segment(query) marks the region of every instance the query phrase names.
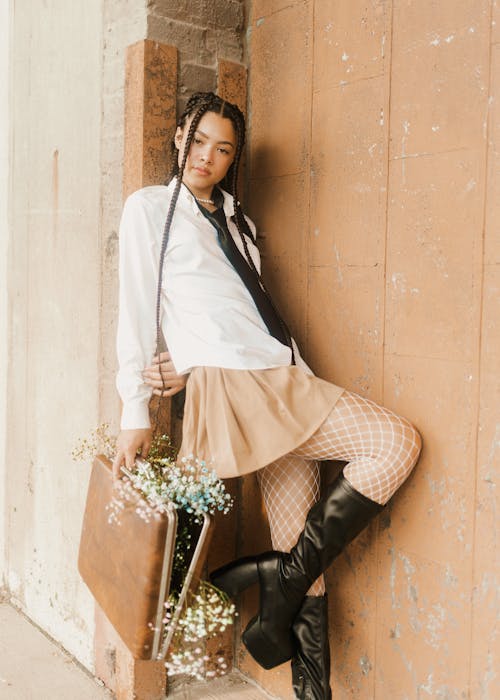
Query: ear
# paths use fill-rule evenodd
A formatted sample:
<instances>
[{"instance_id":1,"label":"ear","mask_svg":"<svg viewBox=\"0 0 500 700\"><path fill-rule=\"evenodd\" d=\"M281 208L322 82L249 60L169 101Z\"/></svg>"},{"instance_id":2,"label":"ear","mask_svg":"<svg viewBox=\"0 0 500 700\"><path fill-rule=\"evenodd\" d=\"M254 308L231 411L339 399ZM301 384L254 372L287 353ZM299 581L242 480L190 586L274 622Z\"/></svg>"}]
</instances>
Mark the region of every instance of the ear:
<instances>
[{"instance_id":1,"label":"ear","mask_svg":"<svg viewBox=\"0 0 500 700\"><path fill-rule=\"evenodd\" d=\"M174 139L175 146L179 149L181 144L183 135L183 131L181 127L178 126L176 130L175 136Z\"/></svg>"}]
</instances>

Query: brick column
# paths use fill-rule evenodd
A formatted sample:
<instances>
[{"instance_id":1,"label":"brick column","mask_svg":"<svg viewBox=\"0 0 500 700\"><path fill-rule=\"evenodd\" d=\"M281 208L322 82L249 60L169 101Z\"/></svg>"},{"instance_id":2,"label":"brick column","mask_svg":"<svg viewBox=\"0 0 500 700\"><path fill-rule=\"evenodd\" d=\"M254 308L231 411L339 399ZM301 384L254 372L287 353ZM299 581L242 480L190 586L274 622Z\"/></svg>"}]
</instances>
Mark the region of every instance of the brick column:
<instances>
[{"instance_id":1,"label":"brick column","mask_svg":"<svg viewBox=\"0 0 500 700\"><path fill-rule=\"evenodd\" d=\"M137 189L149 185L163 183L167 178L170 162L169 148L175 127L176 118L177 70L177 51L175 47L165 45L149 40L141 40L127 49L125 81L123 198ZM166 692L166 670L163 662L134 660L100 609L96 606L95 662L96 673L116 694L117 700L163 700ZM170 432L170 413L167 407L162 424L163 431Z\"/></svg>"},{"instance_id":2,"label":"brick column","mask_svg":"<svg viewBox=\"0 0 500 700\"><path fill-rule=\"evenodd\" d=\"M124 198L137 189L145 186L165 183L170 166L170 146L176 122L177 68L177 49L151 40L142 40L127 49L125 81L125 113L124 127L125 133L123 187Z\"/></svg>"}]
</instances>

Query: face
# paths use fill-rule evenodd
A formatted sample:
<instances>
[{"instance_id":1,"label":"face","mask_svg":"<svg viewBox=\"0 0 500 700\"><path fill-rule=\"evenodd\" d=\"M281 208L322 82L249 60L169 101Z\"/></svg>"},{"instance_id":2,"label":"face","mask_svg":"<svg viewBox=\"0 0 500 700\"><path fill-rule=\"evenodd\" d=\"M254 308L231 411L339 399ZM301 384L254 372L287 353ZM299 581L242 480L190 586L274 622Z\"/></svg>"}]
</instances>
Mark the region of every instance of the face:
<instances>
[{"instance_id":1,"label":"face","mask_svg":"<svg viewBox=\"0 0 500 700\"><path fill-rule=\"evenodd\" d=\"M195 196L210 199L213 187L223 179L235 158L237 142L235 131L231 120L213 112L207 112L201 118L192 141L183 176L183 181ZM189 117L184 128L177 127L175 138L175 144L179 151L178 160L180 166L191 119Z\"/></svg>"}]
</instances>

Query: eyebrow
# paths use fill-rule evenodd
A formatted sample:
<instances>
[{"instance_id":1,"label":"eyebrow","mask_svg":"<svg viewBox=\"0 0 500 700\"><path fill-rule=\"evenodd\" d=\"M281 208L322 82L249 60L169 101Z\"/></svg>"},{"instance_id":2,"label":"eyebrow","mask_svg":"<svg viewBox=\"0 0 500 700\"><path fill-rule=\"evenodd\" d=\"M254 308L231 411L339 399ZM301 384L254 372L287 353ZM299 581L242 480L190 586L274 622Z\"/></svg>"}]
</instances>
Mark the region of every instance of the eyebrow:
<instances>
[{"instance_id":1,"label":"eyebrow","mask_svg":"<svg viewBox=\"0 0 500 700\"><path fill-rule=\"evenodd\" d=\"M234 144L230 141L220 141L216 143L219 145L221 145L222 144L232 146L230 147L235 148ZM195 133L196 133L208 139L209 137L208 135L201 131L202 130L197 129Z\"/></svg>"}]
</instances>

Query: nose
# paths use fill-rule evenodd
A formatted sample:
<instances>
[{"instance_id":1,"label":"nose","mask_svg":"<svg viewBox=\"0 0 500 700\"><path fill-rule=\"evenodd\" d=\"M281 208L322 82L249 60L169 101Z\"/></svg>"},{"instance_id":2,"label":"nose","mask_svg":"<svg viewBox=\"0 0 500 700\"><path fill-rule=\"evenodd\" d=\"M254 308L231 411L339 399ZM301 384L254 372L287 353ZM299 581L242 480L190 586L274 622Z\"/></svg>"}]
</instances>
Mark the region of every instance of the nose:
<instances>
[{"instance_id":1,"label":"nose","mask_svg":"<svg viewBox=\"0 0 500 700\"><path fill-rule=\"evenodd\" d=\"M201 154L201 159L204 163L211 164L213 156L211 147L207 145L202 151Z\"/></svg>"}]
</instances>

